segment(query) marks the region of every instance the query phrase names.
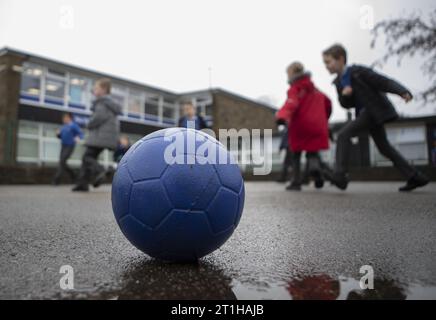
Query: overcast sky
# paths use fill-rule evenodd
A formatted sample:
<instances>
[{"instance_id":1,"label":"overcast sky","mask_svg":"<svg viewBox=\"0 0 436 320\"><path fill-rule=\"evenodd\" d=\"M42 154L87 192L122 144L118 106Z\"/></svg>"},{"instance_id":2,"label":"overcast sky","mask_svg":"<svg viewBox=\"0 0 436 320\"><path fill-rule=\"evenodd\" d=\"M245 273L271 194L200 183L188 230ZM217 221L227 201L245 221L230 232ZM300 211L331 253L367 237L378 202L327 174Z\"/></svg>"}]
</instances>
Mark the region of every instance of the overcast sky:
<instances>
[{"instance_id":1,"label":"overcast sky","mask_svg":"<svg viewBox=\"0 0 436 320\"><path fill-rule=\"evenodd\" d=\"M76 65L115 75L178 92L209 88L210 76L213 87L220 87L251 98L267 97L280 106L284 100L287 88L285 73L286 65L295 60L301 60L312 73L317 86L331 97L335 104L333 119L344 119L344 111L337 103L336 94L331 84L332 78L322 64L321 51L334 42L341 42L349 49L350 63L370 64L385 51L381 42L375 51L370 48L370 31L360 26L369 11L361 12L362 6L369 5L373 9L375 21L419 10L424 14L436 6L433 0L308 0L302 1L210 0L163 0L149 1L127 0L119 1L97 0L74 0L67 1L45 0L0 0L0 47L8 46ZM417 92L429 82L422 76L419 68L421 60L411 60L399 69L394 62L382 70ZM436 112L436 106L404 105L396 98L399 112L412 115Z\"/></svg>"}]
</instances>

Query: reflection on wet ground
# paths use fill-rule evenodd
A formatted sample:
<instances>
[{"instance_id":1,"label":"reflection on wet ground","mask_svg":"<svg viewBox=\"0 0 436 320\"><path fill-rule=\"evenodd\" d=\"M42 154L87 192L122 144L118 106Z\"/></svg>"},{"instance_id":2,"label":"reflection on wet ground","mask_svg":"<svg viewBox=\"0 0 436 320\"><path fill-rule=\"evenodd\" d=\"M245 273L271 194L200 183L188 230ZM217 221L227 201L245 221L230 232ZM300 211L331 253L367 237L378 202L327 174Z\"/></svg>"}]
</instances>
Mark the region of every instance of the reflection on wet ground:
<instances>
[{"instance_id":1,"label":"reflection on wet ground","mask_svg":"<svg viewBox=\"0 0 436 320\"><path fill-rule=\"evenodd\" d=\"M424 286L417 284L401 284L391 279L374 279L374 290L361 290L359 280L347 277L340 277L334 278L327 275L313 275L302 278L293 279L287 282L270 283L260 287L253 285L247 285L233 280L232 287L237 299L251 299L296 300L398 300L431 300L436 299L436 286Z\"/></svg>"},{"instance_id":2,"label":"reflection on wet ground","mask_svg":"<svg viewBox=\"0 0 436 320\"><path fill-rule=\"evenodd\" d=\"M374 290L361 290L359 279L348 277L323 274L304 275L281 281L269 281L265 279L254 279L242 282L227 275L224 270L219 269L209 262L202 261L192 264L165 263L156 260L142 259L129 265L125 271L117 288L105 288L85 290L76 290L70 293L66 292L54 297L64 299L182 299L233 300L373 300L383 299L394 300L436 299L436 286L424 286L417 284L405 284L393 279L382 278L374 278Z\"/></svg>"},{"instance_id":3,"label":"reflection on wet ground","mask_svg":"<svg viewBox=\"0 0 436 320\"><path fill-rule=\"evenodd\" d=\"M75 290L69 293L65 292L54 298L73 299L117 299L121 300L130 299L181 299L236 300L236 296L232 290L231 279L221 270L206 262L180 264L176 263L168 263L152 260L146 258L135 262L129 265L122 276L120 282L116 288L105 288L85 290Z\"/></svg>"}]
</instances>

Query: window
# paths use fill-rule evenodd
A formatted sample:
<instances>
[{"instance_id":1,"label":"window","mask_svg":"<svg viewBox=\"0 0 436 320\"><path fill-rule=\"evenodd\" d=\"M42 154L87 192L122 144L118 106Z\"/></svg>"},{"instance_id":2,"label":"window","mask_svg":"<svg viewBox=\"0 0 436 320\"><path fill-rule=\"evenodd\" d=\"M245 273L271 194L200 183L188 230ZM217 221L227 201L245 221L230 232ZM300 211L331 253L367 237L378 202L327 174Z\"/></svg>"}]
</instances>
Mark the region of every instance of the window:
<instances>
[{"instance_id":1,"label":"window","mask_svg":"<svg viewBox=\"0 0 436 320\"><path fill-rule=\"evenodd\" d=\"M198 103L195 107L195 110L196 114L203 116L205 115L204 109L204 105L198 105Z\"/></svg>"},{"instance_id":2,"label":"window","mask_svg":"<svg viewBox=\"0 0 436 320\"><path fill-rule=\"evenodd\" d=\"M111 92L111 96L115 102L116 102L121 106L123 114L124 112L125 114L126 102L127 98L127 94L126 89L120 86L114 85L113 84Z\"/></svg>"},{"instance_id":3,"label":"window","mask_svg":"<svg viewBox=\"0 0 436 320\"><path fill-rule=\"evenodd\" d=\"M23 162L53 165L57 165L59 159L59 155L61 147L61 142L56 136L56 132L62 125L21 120L19 122L18 140L17 161ZM69 160L69 164L76 167L81 165L81 160L85 150L83 142L79 142L76 146L73 155ZM111 152L105 150L100 157L102 165L106 166L113 164ZM85 131L85 137L87 134L86 129Z\"/></svg>"},{"instance_id":4,"label":"window","mask_svg":"<svg viewBox=\"0 0 436 320\"><path fill-rule=\"evenodd\" d=\"M211 118L212 116L212 101L210 97L202 97L198 98L199 97L195 98L195 102L197 109L197 113L198 113L207 118Z\"/></svg>"},{"instance_id":5,"label":"window","mask_svg":"<svg viewBox=\"0 0 436 320\"><path fill-rule=\"evenodd\" d=\"M49 98L61 101L64 99L65 87L65 82L61 80L47 78L45 85L45 94L46 98Z\"/></svg>"},{"instance_id":6,"label":"window","mask_svg":"<svg viewBox=\"0 0 436 320\"><path fill-rule=\"evenodd\" d=\"M38 100L41 93L41 79L43 72L42 67L36 65L30 64L24 64L24 67L21 80L21 93L27 98L34 100Z\"/></svg>"},{"instance_id":7,"label":"window","mask_svg":"<svg viewBox=\"0 0 436 320\"><path fill-rule=\"evenodd\" d=\"M23 121L19 121L19 134L22 135L27 135L34 136L36 137L39 133L39 128L38 123L29 121L27 121L21 120Z\"/></svg>"},{"instance_id":8,"label":"window","mask_svg":"<svg viewBox=\"0 0 436 320\"><path fill-rule=\"evenodd\" d=\"M61 145L59 141L52 139L48 140L44 139L43 142L43 154L42 159L43 157L44 162L56 162L59 160L59 156Z\"/></svg>"},{"instance_id":9,"label":"window","mask_svg":"<svg viewBox=\"0 0 436 320\"><path fill-rule=\"evenodd\" d=\"M205 116L210 117L212 117L213 113L212 106L212 104L206 104L205 107Z\"/></svg>"},{"instance_id":10,"label":"window","mask_svg":"<svg viewBox=\"0 0 436 320\"><path fill-rule=\"evenodd\" d=\"M65 72L63 71L55 70L57 69L48 68L47 72L48 76L58 77L61 78L65 78Z\"/></svg>"},{"instance_id":11,"label":"window","mask_svg":"<svg viewBox=\"0 0 436 320\"><path fill-rule=\"evenodd\" d=\"M46 102L60 105L64 104L66 84L65 74L61 72L49 69L46 76L45 87L45 98Z\"/></svg>"},{"instance_id":12,"label":"window","mask_svg":"<svg viewBox=\"0 0 436 320\"><path fill-rule=\"evenodd\" d=\"M174 107L169 105L164 105L163 110L163 116L164 118L173 119L174 117Z\"/></svg>"},{"instance_id":13,"label":"window","mask_svg":"<svg viewBox=\"0 0 436 320\"><path fill-rule=\"evenodd\" d=\"M55 79L49 79L49 77L46 81L46 88L45 86L46 92L46 97L51 98L53 98L61 100L64 98L65 87L65 83L63 81Z\"/></svg>"},{"instance_id":14,"label":"window","mask_svg":"<svg viewBox=\"0 0 436 320\"><path fill-rule=\"evenodd\" d=\"M156 120L158 119L159 115L159 99L156 97L146 97L145 106L145 116L147 119Z\"/></svg>"},{"instance_id":15,"label":"window","mask_svg":"<svg viewBox=\"0 0 436 320\"><path fill-rule=\"evenodd\" d=\"M136 117L139 118L142 116L143 112L143 98L140 92L136 91L130 90L129 94L128 103L128 115L132 117Z\"/></svg>"},{"instance_id":16,"label":"window","mask_svg":"<svg viewBox=\"0 0 436 320\"><path fill-rule=\"evenodd\" d=\"M19 120L18 136L18 140L17 157L18 161L31 162L38 162L39 156L39 142L38 138L39 132L39 125L34 122Z\"/></svg>"},{"instance_id":17,"label":"window","mask_svg":"<svg viewBox=\"0 0 436 320\"><path fill-rule=\"evenodd\" d=\"M168 103L164 103L163 108L163 118L164 122L167 122L174 123L175 113L175 106L172 104Z\"/></svg>"},{"instance_id":18,"label":"window","mask_svg":"<svg viewBox=\"0 0 436 320\"><path fill-rule=\"evenodd\" d=\"M393 147L399 151L409 163L417 165L425 165L429 163L428 154L426 133L426 129L424 125L418 126L390 127L386 129L388 139L391 143ZM375 166L391 166L392 162L387 159L382 155L380 153L372 139L371 140L371 147L372 161Z\"/></svg>"},{"instance_id":19,"label":"window","mask_svg":"<svg viewBox=\"0 0 436 320\"><path fill-rule=\"evenodd\" d=\"M42 128L42 135L43 137L52 138L56 138L57 140L57 130L61 130L60 129L62 125L52 124L44 124L44 126Z\"/></svg>"},{"instance_id":20,"label":"window","mask_svg":"<svg viewBox=\"0 0 436 320\"><path fill-rule=\"evenodd\" d=\"M19 138L18 143L18 148L17 152L18 158L26 158L33 159L37 160L39 156L39 152L38 139L26 138Z\"/></svg>"},{"instance_id":21,"label":"window","mask_svg":"<svg viewBox=\"0 0 436 320\"><path fill-rule=\"evenodd\" d=\"M70 106L84 109L85 107L88 95L88 81L85 79L81 77L73 75L70 75L69 88L69 93L68 97L69 101L68 101Z\"/></svg>"},{"instance_id":22,"label":"window","mask_svg":"<svg viewBox=\"0 0 436 320\"><path fill-rule=\"evenodd\" d=\"M26 76L22 78L21 87L21 92L32 96L39 96L40 94L40 79L32 77L26 77Z\"/></svg>"}]
</instances>

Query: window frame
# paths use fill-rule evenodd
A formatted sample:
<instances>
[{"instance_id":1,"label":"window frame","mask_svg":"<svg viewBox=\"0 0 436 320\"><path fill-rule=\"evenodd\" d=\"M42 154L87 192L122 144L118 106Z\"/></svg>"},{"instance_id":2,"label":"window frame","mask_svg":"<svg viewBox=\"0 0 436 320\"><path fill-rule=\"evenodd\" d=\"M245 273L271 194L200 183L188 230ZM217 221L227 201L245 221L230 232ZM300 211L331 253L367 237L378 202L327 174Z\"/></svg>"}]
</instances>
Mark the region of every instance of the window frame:
<instances>
[{"instance_id":1,"label":"window frame","mask_svg":"<svg viewBox=\"0 0 436 320\"><path fill-rule=\"evenodd\" d=\"M143 120L144 119L145 111L145 94L143 91L135 89L128 88L127 107L127 111L126 113L127 117L137 119ZM139 103L140 110L139 112L135 112L130 110L130 103L133 96L134 96L138 99Z\"/></svg>"},{"instance_id":2,"label":"window frame","mask_svg":"<svg viewBox=\"0 0 436 320\"><path fill-rule=\"evenodd\" d=\"M21 80L20 89L20 98L27 100L41 102L43 94L44 86L43 80L44 76L44 66L41 65L36 63L26 61L26 62L23 63L22 68ZM37 94L32 94L22 90L22 87L21 87L23 80L24 77L34 78L39 80L39 93ZM30 67L32 66L36 69L37 67L41 72L42 73L38 76L26 74L25 70ZM35 97L35 99L29 98L31 97ZM26 97L21 97L24 95Z\"/></svg>"},{"instance_id":3,"label":"window frame","mask_svg":"<svg viewBox=\"0 0 436 320\"><path fill-rule=\"evenodd\" d=\"M164 100L163 104L162 105L162 122L168 124L175 124L177 123L176 114L177 113L176 110L177 105L176 102L169 102ZM164 115L165 108L171 108L172 114L172 118L166 117Z\"/></svg>"},{"instance_id":4,"label":"window frame","mask_svg":"<svg viewBox=\"0 0 436 320\"><path fill-rule=\"evenodd\" d=\"M67 75L67 88L66 105L68 108L72 108L82 110L89 110L89 107L91 103L90 84L93 80L84 76L74 73L68 72ZM81 103L73 102L71 100L70 91L72 86L74 86L71 82L73 78L77 78L84 81L85 82L83 86L82 99Z\"/></svg>"},{"instance_id":5,"label":"window frame","mask_svg":"<svg viewBox=\"0 0 436 320\"><path fill-rule=\"evenodd\" d=\"M63 72L63 76L52 73L49 72L50 68L46 66L44 68L44 76L43 97L42 101L47 104L52 105L64 107L67 107L67 99L68 93L67 89L68 85L68 72L66 71ZM47 84L48 80L57 81L62 81L64 86L63 91L63 97L61 98L56 97L47 95Z\"/></svg>"},{"instance_id":6,"label":"window frame","mask_svg":"<svg viewBox=\"0 0 436 320\"><path fill-rule=\"evenodd\" d=\"M161 115L160 108L160 97L156 95L152 94L147 94L146 92L144 102L144 119L150 121L155 121L159 123L160 121L160 113ZM157 114L148 113L147 110L147 104L152 104L156 106L157 110ZM152 101L151 103L149 102Z\"/></svg>"}]
</instances>

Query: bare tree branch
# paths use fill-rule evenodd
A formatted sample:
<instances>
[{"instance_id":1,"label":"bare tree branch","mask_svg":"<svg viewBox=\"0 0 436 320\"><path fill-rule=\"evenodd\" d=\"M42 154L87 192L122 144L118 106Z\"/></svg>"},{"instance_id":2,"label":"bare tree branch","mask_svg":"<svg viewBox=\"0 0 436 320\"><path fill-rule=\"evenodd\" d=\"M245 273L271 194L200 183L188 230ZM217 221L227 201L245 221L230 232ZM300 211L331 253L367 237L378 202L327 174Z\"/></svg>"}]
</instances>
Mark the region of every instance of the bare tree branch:
<instances>
[{"instance_id":1,"label":"bare tree branch","mask_svg":"<svg viewBox=\"0 0 436 320\"><path fill-rule=\"evenodd\" d=\"M392 59L396 59L399 66L405 58L412 58L416 56L422 57L424 62L420 65L424 75L428 77L430 81L429 87L420 92L417 97L425 103L436 102L436 9L428 13L428 17L422 17L422 14L413 13L406 17L399 18L382 21L377 24L372 31L373 38L371 44L372 49L376 46L379 39L384 36L384 43L387 52L381 57L372 64L382 66Z\"/></svg>"}]
</instances>

